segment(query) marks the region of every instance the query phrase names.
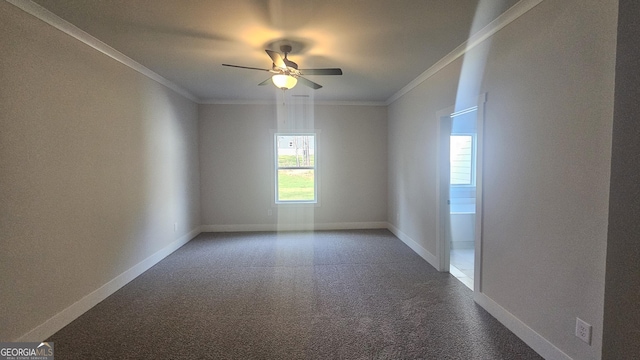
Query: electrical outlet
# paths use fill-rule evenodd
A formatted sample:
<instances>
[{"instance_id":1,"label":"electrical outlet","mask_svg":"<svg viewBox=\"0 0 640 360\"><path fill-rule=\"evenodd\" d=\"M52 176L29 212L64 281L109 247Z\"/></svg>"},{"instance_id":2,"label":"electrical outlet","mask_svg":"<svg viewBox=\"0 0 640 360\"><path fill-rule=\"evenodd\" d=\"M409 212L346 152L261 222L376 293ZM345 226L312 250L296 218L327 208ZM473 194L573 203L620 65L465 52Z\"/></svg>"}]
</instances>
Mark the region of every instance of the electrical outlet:
<instances>
[{"instance_id":1,"label":"electrical outlet","mask_svg":"<svg viewBox=\"0 0 640 360\"><path fill-rule=\"evenodd\" d=\"M178 232L177 231L178 224L176 223L174 223L174 232Z\"/></svg>"},{"instance_id":2,"label":"electrical outlet","mask_svg":"<svg viewBox=\"0 0 640 360\"><path fill-rule=\"evenodd\" d=\"M268 209L267 211L267 215L270 216L272 216L272 209Z\"/></svg>"},{"instance_id":3,"label":"electrical outlet","mask_svg":"<svg viewBox=\"0 0 640 360\"><path fill-rule=\"evenodd\" d=\"M576 318L576 322L575 335L583 341L590 345L591 343L591 338L592 326L579 318Z\"/></svg>"}]
</instances>

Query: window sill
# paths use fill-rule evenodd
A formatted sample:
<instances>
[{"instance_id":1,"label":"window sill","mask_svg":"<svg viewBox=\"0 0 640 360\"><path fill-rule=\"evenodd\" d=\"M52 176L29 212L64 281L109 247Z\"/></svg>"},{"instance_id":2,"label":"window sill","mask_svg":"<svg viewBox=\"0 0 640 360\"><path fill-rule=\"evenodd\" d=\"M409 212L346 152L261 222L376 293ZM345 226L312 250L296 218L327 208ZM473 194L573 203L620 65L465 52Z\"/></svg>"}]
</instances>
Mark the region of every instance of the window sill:
<instances>
[{"instance_id":1,"label":"window sill","mask_svg":"<svg viewBox=\"0 0 640 360\"><path fill-rule=\"evenodd\" d=\"M319 207L321 204L317 201L311 202L307 202L299 201L301 202L291 201L288 201L284 202L276 202L271 206L276 207Z\"/></svg>"}]
</instances>

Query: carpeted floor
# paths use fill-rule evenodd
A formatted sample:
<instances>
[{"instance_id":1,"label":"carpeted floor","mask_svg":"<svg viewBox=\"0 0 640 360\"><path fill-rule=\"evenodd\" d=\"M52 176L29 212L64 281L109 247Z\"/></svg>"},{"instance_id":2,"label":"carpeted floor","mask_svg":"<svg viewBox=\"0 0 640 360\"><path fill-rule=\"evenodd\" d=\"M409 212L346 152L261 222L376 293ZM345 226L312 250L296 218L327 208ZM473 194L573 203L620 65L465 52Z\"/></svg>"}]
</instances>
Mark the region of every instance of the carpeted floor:
<instances>
[{"instance_id":1,"label":"carpeted floor","mask_svg":"<svg viewBox=\"0 0 640 360\"><path fill-rule=\"evenodd\" d=\"M268 233L203 233L48 339L55 343L56 359L439 359L542 359L538 355L473 301L471 291L448 273L439 273L387 230L340 231Z\"/></svg>"}]
</instances>

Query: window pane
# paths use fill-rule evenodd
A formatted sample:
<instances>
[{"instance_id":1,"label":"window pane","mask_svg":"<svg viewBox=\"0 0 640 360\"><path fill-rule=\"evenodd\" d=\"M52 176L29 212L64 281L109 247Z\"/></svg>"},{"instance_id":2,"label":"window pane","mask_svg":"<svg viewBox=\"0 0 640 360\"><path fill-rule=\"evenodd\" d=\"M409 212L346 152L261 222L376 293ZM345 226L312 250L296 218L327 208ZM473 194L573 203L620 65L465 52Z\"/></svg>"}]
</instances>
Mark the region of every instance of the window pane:
<instances>
[{"instance_id":1,"label":"window pane","mask_svg":"<svg viewBox=\"0 0 640 360\"><path fill-rule=\"evenodd\" d=\"M288 169L284 170L280 169L277 173L278 173L277 185L278 189L278 201L315 201L314 170L310 169Z\"/></svg>"},{"instance_id":2,"label":"window pane","mask_svg":"<svg viewBox=\"0 0 640 360\"><path fill-rule=\"evenodd\" d=\"M314 167L315 165L314 143L315 139L315 135L279 135L277 138L277 149L278 167Z\"/></svg>"},{"instance_id":3,"label":"window pane","mask_svg":"<svg viewBox=\"0 0 640 360\"><path fill-rule=\"evenodd\" d=\"M303 134L291 134L281 133L276 135L276 203L297 202L316 203L318 191L316 181L315 134L311 133Z\"/></svg>"},{"instance_id":4,"label":"window pane","mask_svg":"<svg viewBox=\"0 0 640 360\"><path fill-rule=\"evenodd\" d=\"M472 135L452 135L450 138L450 185L472 185L472 157L473 153L472 148Z\"/></svg>"}]
</instances>

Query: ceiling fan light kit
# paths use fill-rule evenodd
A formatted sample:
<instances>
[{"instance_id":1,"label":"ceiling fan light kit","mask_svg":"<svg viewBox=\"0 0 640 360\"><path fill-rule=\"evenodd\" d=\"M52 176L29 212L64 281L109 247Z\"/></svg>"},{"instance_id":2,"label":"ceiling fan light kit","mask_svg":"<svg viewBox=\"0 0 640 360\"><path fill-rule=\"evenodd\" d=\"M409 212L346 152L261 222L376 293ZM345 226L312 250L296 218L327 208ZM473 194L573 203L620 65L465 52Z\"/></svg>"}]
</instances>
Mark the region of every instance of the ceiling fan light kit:
<instances>
[{"instance_id":1,"label":"ceiling fan light kit","mask_svg":"<svg viewBox=\"0 0 640 360\"><path fill-rule=\"evenodd\" d=\"M279 74L275 75L273 75L271 79L272 79L273 84L280 89L285 90L287 90L291 89L296 85L298 80L294 77L289 75Z\"/></svg>"},{"instance_id":2,"label":"ceiling fan light kit","mask_svg":"<svg viewBox=\"0 0 640 360\"><path fill-rule=\"evenodd\" d=\"M303 84L313 89L320 89L322 86L301 76L304 75L342 75L342 70L338 68L316 69L298 69L298 64L288 59L288 54L293 49L288 45L282 45L279 49L283 52L284 57L272 50L265 50L272 61L272 69L265 69L227 64L221 64L225 66L253 70L257 70L270 72L274 74L271 78L274 85L278 88L284 90L288 90L294 87L299 80ZM268 79L257 85L265 85L270 80Z\"/></svg>"}]
</instances>

